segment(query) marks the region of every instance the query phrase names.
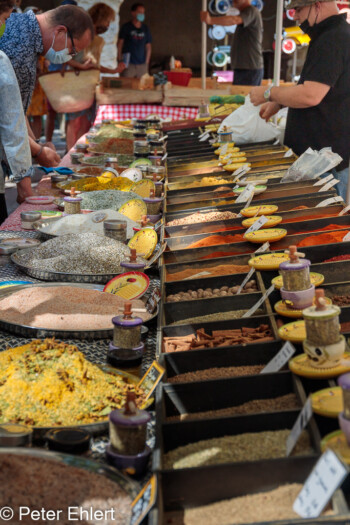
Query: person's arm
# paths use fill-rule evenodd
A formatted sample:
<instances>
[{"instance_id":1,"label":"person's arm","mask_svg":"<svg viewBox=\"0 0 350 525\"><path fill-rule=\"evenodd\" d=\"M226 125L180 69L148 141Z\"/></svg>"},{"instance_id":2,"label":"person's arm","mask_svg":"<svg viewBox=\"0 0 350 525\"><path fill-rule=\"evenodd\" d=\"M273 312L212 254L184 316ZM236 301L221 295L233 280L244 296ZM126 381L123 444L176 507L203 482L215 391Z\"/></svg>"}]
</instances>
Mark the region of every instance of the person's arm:
<instances>
[{"instance_id":1,"label":"person's arm","mask_svg":"<svg viewBox=\"0 0 350 525\"><path fill-rule=\"evenodd\" d=\"M223 16L218 16L212 17L208 11L201 11L200 13L200 17L201 21L209 25L216 25L227 26L238 25L243 24L243 18L239 16L229 16L231 15Z\"/></svg>"},{"instance_id":2,"label":"person's arm","mask_svg":"<svg viewBox=\"0 0 350 525\"><path fill-rule=\"evenodd\" d=\"M148 67L150 63L151 54L152 50L152 46L151 43L147 43L145 47L146 47L146 63Z\"/></svg>"},{"instance_id":3,"label":"person's arm","mask_svg":"<svg viewBox=\"0 0 350 525\"><path fill-rule=\"evenodd\" d=\"M121 73L126 67L124 63L124 62L121 61L116 68L108 68L104 66L100 66L100 68L99 68L101 73L107 73L112 74Z\"/></svg>"},{"instance_id":4,"label":"person's arm","mask_svg":"<svg viewBox=\"0 0 350 525\"><path fill-rule=\"evenodd\" d=\"M309 81L305 81L305 83L289 87L272 87L270 94L270 101L278 104L282 106L286 106L292 108L306 108L316 106L320 103L327 94L330 89L330 86L317 82ZM259 105L265 102L264 93L267 88L264 86L259 86L252 89L250 93L250 99L255 106Z\"/></svg>"}]
</instances>

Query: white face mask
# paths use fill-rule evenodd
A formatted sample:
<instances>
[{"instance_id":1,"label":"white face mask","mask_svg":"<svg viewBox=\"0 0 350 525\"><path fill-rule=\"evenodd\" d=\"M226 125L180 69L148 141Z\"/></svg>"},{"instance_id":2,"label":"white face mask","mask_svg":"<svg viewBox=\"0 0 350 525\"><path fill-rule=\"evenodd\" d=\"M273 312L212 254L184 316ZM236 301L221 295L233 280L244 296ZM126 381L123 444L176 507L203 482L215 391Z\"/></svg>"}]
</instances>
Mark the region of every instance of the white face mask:
<instances>
[{"instance_id":1,"label":"white face mask","mask_svg":"<svg viewBox=\"0 0 350 525\"><path fill-rule=\"evenodd\" d=\"M45 58L54 64L63 64L71 60L72 58L67 47L67 32L66 34L66 40L65 47L64 49L59 51L55 51L53 47L55 40L55 36L54 36L52 44L50 48L45 55Z\"/></svg>"}]
</instances>

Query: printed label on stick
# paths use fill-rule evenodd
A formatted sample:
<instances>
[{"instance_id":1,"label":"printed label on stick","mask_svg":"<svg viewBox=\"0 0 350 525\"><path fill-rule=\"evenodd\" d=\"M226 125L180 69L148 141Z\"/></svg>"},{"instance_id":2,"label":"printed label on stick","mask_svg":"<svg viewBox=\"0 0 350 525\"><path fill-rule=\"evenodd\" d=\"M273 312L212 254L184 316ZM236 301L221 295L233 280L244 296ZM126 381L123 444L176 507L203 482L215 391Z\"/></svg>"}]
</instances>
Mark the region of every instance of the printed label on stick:
<instances>
[{"instance_id":1,"label":"printed label on stick","mask_svg":"<svg viewBox=\"0 0 350 525\"><path fill-rule=\"evenodd\" d=\"M251 270L250 270L241 284L237 292L237 295L239 295L244 287L251 278L253 275L255 271L255 268L251 268Z\"/></svg>"},{"instance_id":2,"label":"printed label on stick","mask_svg":"<svg viewBox=\"0 0 350 525\"><path fill-rule=\"evenodd\" d=\"M264 302L267 298L274 290L274 285L271 285L270 287L265 293L249 311L244 314L243 314L242 318L247 318L252 316L255 312Z\"/></svg>"},{"instance_id":3,"label":"printed label on stick","mask_svg":"<svg viewBox=\"0 0 350 525\"><path fill-rule=\"evenodd\" d=\"M296 444L302 432L305 428L310 420L312 416L312 407L311 398L309 397L299 415L287 439L286 446L286 455L289 456Z\"/></svg>"},{"instance_id":4,"label":"printed label on stick","mask_svg":"<svg viewBox=\"0 0 350 525\"><path fill-rule=\"evenodd\" d=\"M333 179L333 174L330 174L330 175L324 178L322 178L312 185L315 186L321 186L325 184L331 180Z\"/></svg>"},{"instance_id":5,"label":"printed label on stick","mask_svg":"<svg viewBox=\"0 0 350 525\"><path fill-rule=\"evenodd\" d=\"M343 201L342 197L338 196L337 197L333 197L326 199L322 201L316 205L316 208L321 207L325 207L331 205L335 203L343 202Z\"/></svg>"},{"instance_id":6,"label":"printed label on stick","mask_svg":"<svg viewBox=\"0 0 350 525\"><path fill-rule=\"evenodd\" d=\"M289 360L292 357L296 350L294 346L293 346L291 342L287 341L282 347L281 349L260 372L262 374L276 372L280 370Z\"/></svg>"},{"instance_id":7,"label":"printed label on stick","mask_svg":"<svg viewBox=\"0 0 350 525\"><path fill-rule=\"evenodd\" d=\"M264 226L267 221L268 223L268 218L267 218L263 215L259 217L259 219L254 222L247 230L244 235L245 236L249 233L259 230L262 226Z\"/></svg>"}]
</instances>

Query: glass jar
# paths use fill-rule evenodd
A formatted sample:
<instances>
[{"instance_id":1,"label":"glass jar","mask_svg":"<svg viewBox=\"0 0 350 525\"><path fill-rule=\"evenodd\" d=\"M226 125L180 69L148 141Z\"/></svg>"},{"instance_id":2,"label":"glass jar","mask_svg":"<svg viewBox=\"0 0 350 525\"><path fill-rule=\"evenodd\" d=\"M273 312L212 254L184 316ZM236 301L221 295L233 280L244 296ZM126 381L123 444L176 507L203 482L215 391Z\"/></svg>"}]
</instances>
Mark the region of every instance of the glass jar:
<instances>
[{"instance_id":1,"label":"glass jar","mask_svg":"<svg viewBox=\"0 0 350 525\"><path fill-rule=\"evenodd\" d=\"M308 343L318 347L326 346L338 343L341 338L339 320L339 316L341 311L339 307L335 305L331 305L323 310L317 310L317 306L312 306L303 310L303 316L305 321L305 325L307 337L306 338Z\"/></svg>"},{"instance_id":2,"label":"glass jar","mask_svg":"<svg viewBox=\"0 0 350 525\"><path fill-rule=\"evenodd\" d=\"M34 230L33 225L35 222L40 220L42 216L41 212L33 211L28 211L26 212L21 212L20 217L21 215L21 228L24 230Z\"/></svg>"},{"instance_id":3,"label":"glass jar","mask_svg":"<svg viewBox=\"0 0 350 525\"><path fill-rule=\"evenodd\" d=\"M71 163L75 165L79 165L81 160L83 159L84 155L84 153L82 153L74 152L70 154L71 159Z\"/></svg>"},{"instance_id":4,"label":"glass jar","mask_svg":"<svg viewBox=\"0 0 350 525\"><path fill-rule=\"evenodd\" d=\"M71 197L64 197L64 211L65 215L81 214L81 204L82 198L77 196L78 197L69 196Z\"/></svg>"},{"instance_id":5,"label":"glass jar","mask_svg":"<svg viewBox=\"0 0 350 525\"><path fill-rule=\"evenodd\" d=\"M140 155L146 157L148 156L149 152L149 146L147 141L145 140L135 140L134 143L134 155Z\"/></svg>"},{"instance_id":6,"label":"glass jar","mask_svg":"<svg viewBox=\"0 0 350 525\"><path fill-rule=\"evenodd\" d=\"M309 260L304 259L295 263L288 261L281 263L279 267L280 274L282 275L283 283L283 288L288 291L300 291L309 289L311 285L309 268L311 264Z\"/></svg>"},{"instance_id":7,"label":"glass jar","mask_svg":"<svg viewBox=\"0 0 350 525\"><path fill-rule=\"evenodd\" d=\"M56 174L51 176L51 187L53 188L57 188L57 184L60 183L67 181L68 177L67 175L61 174Z\"/></svg>"},{"instance_id":8,"label":"glass jar","mask_svg":"<svg viewBox=\"0 0 350 525\"><path fill-rule=\"evenodd\" d=\"M108 237L123 243L126 243L127 239L127 222L120 220L108 220L104 222L104 235Z\"/></svg>"},{"instance_id":9,"label":"glass jar","mask_svg":"<svg viewBox=\"0 0 350 525\"><path fill-rule=\"evenodd\" d=\"M88 144L86 143L77 143L75 147L76 152L79 153L84 153L84 154L88 153Z\"/></svg>"}]
</instances>

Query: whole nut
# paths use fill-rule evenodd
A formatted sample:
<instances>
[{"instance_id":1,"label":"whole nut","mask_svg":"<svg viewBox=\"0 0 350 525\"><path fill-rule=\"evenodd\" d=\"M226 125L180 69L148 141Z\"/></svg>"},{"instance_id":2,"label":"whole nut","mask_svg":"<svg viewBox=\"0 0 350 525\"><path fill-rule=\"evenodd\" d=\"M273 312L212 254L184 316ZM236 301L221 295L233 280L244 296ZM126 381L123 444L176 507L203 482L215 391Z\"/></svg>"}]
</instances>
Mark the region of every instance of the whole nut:
<instances>
[{"instance_id":1,"label":"whole nut","mask_svg":"<svg viewBox=\"0 0 350 525\"><path fill-rule=\"evenodd\" d=\"M227 292L226 291L222 291L218 294L221 296L226 296L227 294Z\"/></svg>"},{"instance_id":2,"label":"whole nut","mask_svg":"<svg viewBox=\"0 0 350 525\"><path fill-rule=\"evenodd\" d=\"M220 289L216 288L214 289L213 290L214 295L215 294L220 292Z\"/></svg>"},{"instance_id":3,"label":"whole nut","mask_svg":"<svg viewBox=\"0 0 350 525\"><path fill-rule=\"evenodd\" d=\"M226 291L226 293L229 289L229 287L227 286L223 286L222 288L221 286L221 291Z\"/></svg>"},{"instance_id":4,"label":"whole nut","mask_svg":"<svg viewBox=\"0 0 350 525\"><path fill-rule=\"evenodd\" d=\"M233 294L237 294L239 287L240 286L233 286L235 287L231 287L230 291L231 290Z\"/></svg>"}]
</instances>

